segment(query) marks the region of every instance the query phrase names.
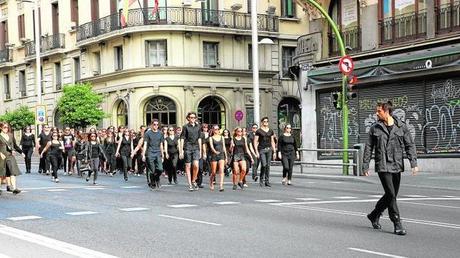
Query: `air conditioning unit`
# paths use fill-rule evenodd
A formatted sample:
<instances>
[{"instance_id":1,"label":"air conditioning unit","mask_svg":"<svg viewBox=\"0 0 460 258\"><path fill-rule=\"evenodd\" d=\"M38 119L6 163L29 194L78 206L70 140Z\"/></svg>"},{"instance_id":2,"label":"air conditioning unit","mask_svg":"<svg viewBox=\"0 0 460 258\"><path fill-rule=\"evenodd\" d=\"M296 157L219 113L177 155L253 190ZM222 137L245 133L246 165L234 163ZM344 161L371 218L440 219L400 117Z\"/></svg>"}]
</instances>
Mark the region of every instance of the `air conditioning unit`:
<instances>
[{"instance_id":1,"label":"air conditioning unit","mask_svg":"<svg viewBox=\"0 0 460 258\"><path fill-rule=\"evenodd\" d=\"M183 0L182 5L185 6L191 6L192 4L192 0Z\"/></svg>"}]
</instances>

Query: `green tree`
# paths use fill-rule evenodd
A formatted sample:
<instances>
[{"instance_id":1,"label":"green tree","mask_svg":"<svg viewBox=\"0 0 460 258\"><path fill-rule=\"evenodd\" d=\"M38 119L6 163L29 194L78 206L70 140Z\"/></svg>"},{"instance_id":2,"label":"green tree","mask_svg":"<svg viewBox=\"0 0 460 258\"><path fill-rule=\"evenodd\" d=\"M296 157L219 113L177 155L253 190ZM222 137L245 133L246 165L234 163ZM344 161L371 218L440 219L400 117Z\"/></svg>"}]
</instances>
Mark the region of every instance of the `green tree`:
<instances>
[{"instance_id":1,"label":"green tree","mask_svg":"<svg viewBox=\"0 0 460 258\"><path fill-rule=\"evenodd\" d=\"M14 131L15 130L21 130L27 126L32 125L35 123L35 115L33 111L31 111L29 107L25 106L20 106L19 108L14 110L10 112L6 112L4 115L0 116L0 121L8 122Z\"/></svg>"},{"instance_id":2,"label":"green tree","mask_svg":"<svg viewBox=\"0 0 460 258\"><path fill-rule=\"evenodd\" d=\"M58 102L58 109L61 115L60 120L61 123L72 127L86 127L89 125L95 125L106 116L100 106L102 102L102 96L94 92L90 84L74 84L64 86L62 95Z\"/></svg>"}]
</instances>

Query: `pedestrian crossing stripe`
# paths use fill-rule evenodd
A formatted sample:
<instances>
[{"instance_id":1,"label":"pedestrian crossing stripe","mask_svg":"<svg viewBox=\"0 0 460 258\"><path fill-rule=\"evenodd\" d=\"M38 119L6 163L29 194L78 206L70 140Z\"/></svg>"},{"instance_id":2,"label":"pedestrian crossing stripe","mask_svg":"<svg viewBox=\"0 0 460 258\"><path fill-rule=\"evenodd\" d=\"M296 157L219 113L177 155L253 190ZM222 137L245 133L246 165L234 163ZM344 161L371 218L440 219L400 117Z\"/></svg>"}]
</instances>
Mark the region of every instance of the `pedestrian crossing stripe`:
<instances>
[{"instance_id":1,"label":"pedestrian crossing stripe","mask_svg":"<svg viewBox=\"0 0 460 258\"><path fill-rule=\"evenodd\" d=\"M13 217L7 218L7 220L16 221L32 220L36 219L40 219L43 217L35 216L22 216L18 217Z\"/></svg>"}]
</instances>

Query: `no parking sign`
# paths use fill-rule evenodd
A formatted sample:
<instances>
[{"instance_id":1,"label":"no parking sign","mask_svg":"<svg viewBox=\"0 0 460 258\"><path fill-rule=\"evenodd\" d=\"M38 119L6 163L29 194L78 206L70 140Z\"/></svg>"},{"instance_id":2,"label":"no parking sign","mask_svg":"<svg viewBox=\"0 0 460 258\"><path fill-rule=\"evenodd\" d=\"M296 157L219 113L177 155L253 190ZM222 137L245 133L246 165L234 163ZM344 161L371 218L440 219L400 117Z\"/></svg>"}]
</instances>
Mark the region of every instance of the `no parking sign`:
<instances>
[{"instance_id":1,"label":"no parking sign","mask_svg":"<svg viewBox=\"0 0 460 258\"><path fill-rule=\"evenodd\" d=\"M353 72L354 68L354 63L351 57L349 56L345 56L341 58L340 57L339 64L339 70L340 70L342 74L347 75L351 74Z\"/></svg>"},{"instance_id":2,"label":"no parking sign","mask_svg":"<svg viewBox=\"0 0 460 258\"><path fill-rule=\"evenodd\" d=\"M35 116L36 120L36 124L42 125L43 124L46 122L46 106L44 105L37 105L36 108Z\"/></svg>"}]
</instances>

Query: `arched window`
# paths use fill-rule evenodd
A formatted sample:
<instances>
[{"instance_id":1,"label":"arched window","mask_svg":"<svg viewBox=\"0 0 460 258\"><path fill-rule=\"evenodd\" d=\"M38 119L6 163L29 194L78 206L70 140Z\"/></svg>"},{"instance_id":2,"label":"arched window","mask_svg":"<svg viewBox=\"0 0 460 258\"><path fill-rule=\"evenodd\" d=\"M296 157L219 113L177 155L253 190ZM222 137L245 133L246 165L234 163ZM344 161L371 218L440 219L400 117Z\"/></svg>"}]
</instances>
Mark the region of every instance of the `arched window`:
<instances>
[{"instance_id":1,"label":"arched window","mask_svg":"<svg viewBox=\"0 0 460 258\"><path fill-rule=\"evenodd\" d=\"M145 114L145 121L146 125L150 125L151 121L154 119L158 119L161 125L166 126L177 126L176 117L176 106L174 102L169 98L161 96L157 96L150 99L145 106L144 112Z\"/></svg>"},{"instance_id":2,"label":"arched window","mask_svg":"<svg viewBox=\"0 0 460 258\"><path fill-rule=\"evenodd\" d=\"M122 126L126 127L128 124L128 110L126 102L122 100L120 100L117 106L117 111L116 109L117 115L116 113L117 121L117 126Z\"/></svg>"},{"instance_id":3,"label":"arched window","mask_svg":"<svg viewBox=\"0 0 460 258\"><path fill-rule=\"evenodd\" d=\"M300 107L301 103L296 99L291 97L287 97L282 99L278 106L278 127L280 135L284 130L285 124L291 124L292 129L292 133L295 137L299 145L300 144L301 122L301 111Z\"/></svg>"},{"instance_id":4,"label":"arched window","mask_svg":"<svg viewBox=\"0 0 460 258\"><path fill-rule=\"evenodd\" d=\"M359 23L359 4L358 0L334 0L331 4L329 10L329 14L333 20L337 23L341 32L342 32L342 36L345 46L351 48L351 52L356 52L361 50L361 31ZM335 55L339 54L338 44L337 43L336 37L333 33L331 28L329 31L329 51L331 55Z\"/></svg>"},{"instance_id":5,"label":"arched window","mask_svg":"<svg viewBox=\"0 0 460 258\"><path fill-rule=\"evenodd\" d=\"M226 124L226 114L225 107L222 100L219 98L214 96L210 96L205 98L199 103L198 110L198 118L201 123L206 123L212 125L216 124L220 126L220 128L225 128Z\"/></svg>"}]
</instances>

